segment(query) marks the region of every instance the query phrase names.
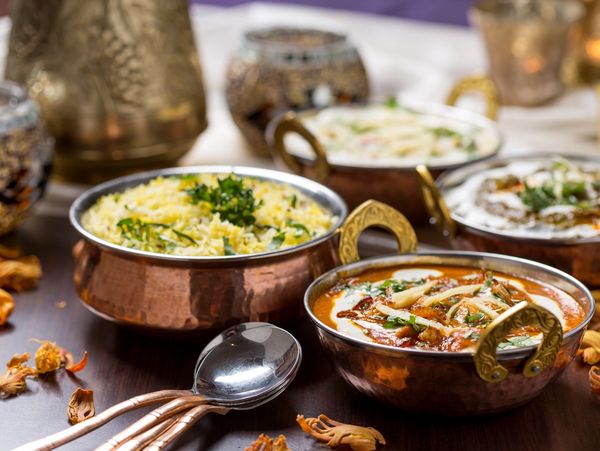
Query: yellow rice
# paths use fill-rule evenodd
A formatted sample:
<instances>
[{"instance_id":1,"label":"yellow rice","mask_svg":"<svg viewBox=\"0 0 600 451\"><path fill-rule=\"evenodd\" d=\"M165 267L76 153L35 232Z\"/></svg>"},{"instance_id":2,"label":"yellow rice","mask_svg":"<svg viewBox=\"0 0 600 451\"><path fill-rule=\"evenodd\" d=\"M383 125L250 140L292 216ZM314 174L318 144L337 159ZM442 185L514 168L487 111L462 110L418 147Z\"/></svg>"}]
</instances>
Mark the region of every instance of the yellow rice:
<instances>
[{"instance_id":1,"label":"yellow rice","mask_svg":"<svg viewBox=\"0 0 600 451\"><path fill-rule=\"evenodd\" d=\"M220 256L225 254L225 241L229 243L236 254L249 254L288 248L313 239L327 232L336 220L331 212L295 188L286 184L260 180L248 177L241 177L245 187L253 190L254 197L259 206L253 213L256 220L254 225L239 226L220 219L220 214L211 212L211 203L204 201L193 204L186 190L203 183L210 187L217 187L217 179L223 179L230 174L199 174L192 177L159 177L121 192L103 196L88 210L82 215L81 222L85 229L103 240L130 248L177 255L194 256ZM158 230L162 239L169 243L169 248L159 250L151 244L124 234L118 223L127 218L138 219L146 223L158 223L166 225ZM296 225L304 225L309 233ZM194 240L182 238L183 233ZM272 248L278 239L277 247Z\"/></svg>"}]
</instances>

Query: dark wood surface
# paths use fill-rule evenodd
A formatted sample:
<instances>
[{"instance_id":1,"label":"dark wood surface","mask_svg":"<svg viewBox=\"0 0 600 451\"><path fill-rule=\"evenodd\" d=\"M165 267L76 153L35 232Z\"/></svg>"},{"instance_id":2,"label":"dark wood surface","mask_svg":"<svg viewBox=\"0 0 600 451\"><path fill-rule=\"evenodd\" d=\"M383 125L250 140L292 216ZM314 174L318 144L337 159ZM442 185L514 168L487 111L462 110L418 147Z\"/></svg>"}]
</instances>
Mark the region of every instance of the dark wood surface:
<instances>
[{"instance_id":1,"label":"dark wood surface","mask_svg":"<svg viewBox=\"0 0 600 451\"><path fill-rule=\"evenodd\" d=\"M421 417L389 409L362 396L340 379L322 353L308 321L302 320L288 328L303 345L304 360L298 377L285 393L270 403L252 411L232 412L222 417L206 417L174 445L173 449L235 450L244 448L262 432L272 435L285 434L292 450L325 449L303 434L294 422L297 412L312 417L324 412L334 419L378 428L388 440L388 450L561 450L600 451L600 404L593 399L587 384L587 368L576 362L538 398L524 407L497 416L457 419ZM96 317L79 302L71 281L73 267L70 250L77 238L65 218L38 215L25 224L14 238L28 251L41 257L45 274L39 289L16 296L16 309L8 325L0 328L0 363L6 361L13 353L28 351L33 353L37 347L29 338L50 339L79 355L85 348L90 354L89 366L75 379L62 372L55 377L29 382L29 391L17 397L0 401L0 450L9 449L67 427L66 405L72 391L80 385L94 389L97 412L129 397L157 389L190 387L196 357L209 337L177 342L141 335ZM140 412L126 415L63 448L74 450L93 449L139 417ZM56 308L56 302L67 301L66 309Z\"/></svg>"}]
</instances>

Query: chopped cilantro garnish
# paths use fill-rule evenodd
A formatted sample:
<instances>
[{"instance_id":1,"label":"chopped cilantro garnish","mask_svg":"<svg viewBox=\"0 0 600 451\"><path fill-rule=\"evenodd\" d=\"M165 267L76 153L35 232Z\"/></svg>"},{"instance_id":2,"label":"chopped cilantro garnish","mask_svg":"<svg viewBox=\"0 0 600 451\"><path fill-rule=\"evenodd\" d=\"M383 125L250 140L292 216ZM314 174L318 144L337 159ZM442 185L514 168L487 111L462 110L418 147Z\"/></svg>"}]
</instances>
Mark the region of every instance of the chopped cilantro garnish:
<instances>
[{"instance_id":1,"label":"chopped cilantro garnish","mask_svg":"<svg viewBox=\"0 0 600 451\"><path fill-rule=\"evenodd\" d=\"M296 222L292 221L288 221L287 224L289 226L295 228L297 232L297 236L301 235L305 232L308 236L312 236L308 228L303 224Z\"/></svg>"},{"instance_id":2,"label":"chopped cilantro garnish","mask_svg":"<svg viewBox=\"0 0 600 451\"><path fill-rule=\"evenodd\" d=\"M538 342L532 338L528 335L523 335L521 336L517 336L508 338L503 342L498 345L498 349L504 349L516 347L524 347L534 345Z\"/></svg>"},{"instance_id":3,"label":"chopped cilantro garnish","mask_svg":"<svg viewBox=\"0 0 600 451\"><path fill-rule=\"evenodd\" d=\"M395 96L389 96L384 103L385 106L389 108L396 108L400 105L399 104Z\"/></svg>"},{"instance_id":4,"label":"chopped cilantro garnish","mask_svg":"<svg viewBox=\"0 0 600 451\"><path fill-rule=\"evenodd\" d=\"M236 253L233 249L228 237L223 237L224 255L236 255Z\"/></svg>"},{"instance_id":5,"label":"chopped cilantro garnish","mask_svg":"<svg viewBox=\"0 0 600 451\"><path fill-rule=\"evenodd\" d=\"M473 314L471 314L466 316L465 321L470 325L475 325L479 324L485 319L485 315L481 312L477 312Z\"/></svg>"},{"instance_id":6,"label":"chopped cilantro garnish","mask_svg":"<svg viewBox=\"0 0 600 451\"><path fill-rule=\"evenodd\" d=\"M276 250L280 248L282 244L285 240L285 234L284 232L280 232L274 236L268 246L268 250L273 251L271 250Z\"/></svg>"},{"instance_id":7,"label":"chopped cilantro garnish","mask_svg":"<svg viewBox=\"0 0 600 451\"><path fill-rule=\"evenodd\" d=\"M260 205L255 199L252 190L245 187L242 179L230 175L225 178L217 180L219 186L212 188L204 184L195 186L185 191L190 197L192 203L196 204L202 201L208 202L211 206L211 212L219 214L221 220L227 221L238 226L245 226L253 224L256 220L253 213Z\"/></svg>"},{"instance_id":8,"label":"chopped cilantro garnish","mask_svg":"<svg viewBox=\"0 0 600 451\"><path fill-rule=\"evenodd\" d=\"M389 329L393 329L406 326L410 326L418 333L423 331L427 327L417 323L415 315L410 315L408 320L404 320L398 317L388 316L387 320L383 325L384 328Z\"/></svg>"}]
</instances>

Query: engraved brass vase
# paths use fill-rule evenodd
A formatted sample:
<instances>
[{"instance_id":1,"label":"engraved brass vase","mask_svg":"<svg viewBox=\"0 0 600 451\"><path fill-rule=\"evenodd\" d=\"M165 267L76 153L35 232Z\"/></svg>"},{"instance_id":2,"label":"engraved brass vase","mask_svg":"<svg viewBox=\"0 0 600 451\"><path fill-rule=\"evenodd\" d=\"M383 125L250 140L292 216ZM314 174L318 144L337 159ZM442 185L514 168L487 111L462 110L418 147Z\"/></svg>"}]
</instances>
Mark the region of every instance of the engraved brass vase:
<instances>
[{"instance_id":1,"label":"engraved brass vase","mask_svg":"<svg viewBox=\"0 0 600 451\"><path fill-rule=\"evenodd\" d=\"M410 412L447 416L488 414L510 409L532 400L574 360L584 330L596 311L594 300L583 284L565 273L537 262L496 254L455 251L446 251L378 257L341 266L321 276L307 290L304 303L320 341L341 377L360 392L384 403ZM475 270L484 268L544 282L562 289L579 302L585 313L585 319L580 324L563 335L559 320L546 309L533 304L518 304L494 320L483 333L476 351L449 352L397 347L367 342L339 332L321 321L313 311L315 300L342 279L356 276L367 270L391 268L399 265L442 265L471 267ZM507 350L497 350L497 345L510 329L535 324L545 335L540 345Z\"/></svg>"},{"instance_id":2,"label":"engraved brass vase","mask_svg":"<svg viewBox=\"0 0 600 451\"><path fill-rule=\"evenodd\" d=\"M255 154L265 157L270 155L264 136L267 125L277 115L289 110L303 110L335 104L366 101L369 93L367 73L357 49L347 39L345 35L321 30L284 27L251 30L245 34L242 45L229 64L226 77L226 98L233 119Z\"/></svg>"},{"instance_id":3,"label":"engraved brass vase","mask_svg":"<svg viewBox=\"0 0 600 451\"><path fill-rule=\"evenodd\" d=\"M38 101L49 131L56 139L55 169L58 175L73 181L88 182L104 179L114 175L173 163L189 149L206 126L205 103L200 67L189 18L187 0L156 1L150 0L15 0L11 11L12 25L5 78L25 84L34 99Z\"/></svg>"}]
</instances>

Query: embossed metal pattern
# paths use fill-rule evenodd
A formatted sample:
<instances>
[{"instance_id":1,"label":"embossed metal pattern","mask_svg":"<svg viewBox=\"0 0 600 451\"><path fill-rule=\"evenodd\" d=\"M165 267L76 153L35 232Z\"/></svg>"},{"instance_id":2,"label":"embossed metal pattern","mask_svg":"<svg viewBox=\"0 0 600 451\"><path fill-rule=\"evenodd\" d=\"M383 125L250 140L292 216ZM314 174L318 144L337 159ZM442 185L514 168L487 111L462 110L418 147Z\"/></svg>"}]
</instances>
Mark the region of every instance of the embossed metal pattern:
<instances>
[{"instance_id":1,"label":"embossed metal pattern","mask_svg":"<svg viewBox=\"0 0 600 451\"><path fill-rule=\"evenodd\" d=\"M363 231L370 227L379 227L384 228L392 233L397 241L399 253L415 252L417 248L417 238L414 230L406 218L396 210L389 206L378 201L370 200L362 204L353 211L342 226L340 236L338 248L338 254L342 264L348 264L359 260L360 258L358 251L358 240Z\"/></svg>"},{"instance_id":2,"label":"embossed metal pattern","mask_svg":"<svg viewBox=\"0 0 600 451\"><path fill-rule=\"evenodd\" d=\"M172 163L190 148L198 135L206 126L205 102L200 67L189 18L187 0L156 1L152 0L138 0L134 2L123 0L14 0L11 14L12 24L5 78L20 82L28 88L31 96L39 102L43 116L51 133L56 139L56 169L60 175L74 180L89 181L102 179L114 174Z\"/></svg>"},{"instance_id":3,"label":"embossed metal pattern","mask_svg":"<svg viewBox=\"0 0 600 451\"><path fill-rule=\"evenodd\" d=\"M318 30L278 27L251 31L245 36L239 52L233 57L227 69L226 80L226 98L231 115L253 152L261 156L269 156L270 152L264 137L266 126L276 116L289 110L302 110L334 104L366 101L370 92L367 74L361 58L356 49L344 35Z\"/></svg>"},{"instance_id":4,"label":"embossed metal pattern","mask_svg":"<svg viewBox=\"0 0 600 451\"><path fill-rule=\"evenodd\" d=\"M534 398L572 362L575 357L583 331L594 315L595 303L589 291L578 281L567 274L542 264L517 258L494 254L445 251L380 257L357 262L331 270L312 283L305 294L304 305L317 331L321 344L330 356L336 370L347 383L366 395L403 410L438 415L463 415L486 414L510 409L527 402ZM530 359L536 352L536 346L531 346L510 350L499 350L495 357L507 371L506 378L497 383L491 383L480 377L475 366L473 352L450 352L394 347L364 341L344 334L322 323L312 312L312 306L317 297L342 279L355 276L366 270L375 270L407 264L416 266L424 264L465 266L479 269L483 267L537 280L554 285L571 295L580 303L586 314L582 323L566 333L555 359L551 353L545 353L539 360L544 363L552 359L551 364L538 372L536 377L529 377L537 363ZM530 369L525 374L523 370L528 364Z\"/></svg>"},{"instance_id":5,"label":"embossed metal pattern","mask_svg":"<svg viewBox=\"0 0 600 451\"><path fill-rule=\"evenodd\" d=\"M496 360L496 351L499 344L510 331L516 329L528 326L533 326L539 328L543 334L543 339L538 348L528 359L524 366L523 373L526 377L534 377L553 364L562 343L563 332L561 323L551 312L537 305L524 302L514 306L500 315L484 330L473 358L478 373L481 378L492 383L497 383L506 378L509 371Z\"/></svg>"},{"instance_id":6,"label":"embossed metal pattern","mask_svg":"<svg viewBox=\"0 0 600 451\"><path fill-rule=\"evenodd\" d=\"M497 119L499 104L499 95L495 84L489 76L483 75L474 75L463 78L456 83L446 99L446 104L454 106L459 99L459 98L468 93L478 93L482 94L486 103L486 116L493 120Z\"/></svg>"},{"instance_id":7,"label":"embossed metal pattern","mask_svg":"<svg viewBox=\"0 0 600 451\"><path fill-rule=\"evenodd\" d=\"M42 197L50 171L53 151L53 141L47 135L39 114L38 108L34 101L27 96L25 89L12 82L1 82L0 88L0 235L9 232L25 219L34 204Z\"/></svg>"}]
</instances>

